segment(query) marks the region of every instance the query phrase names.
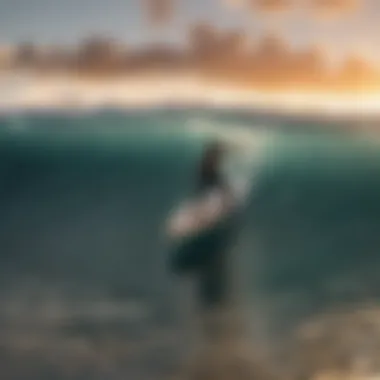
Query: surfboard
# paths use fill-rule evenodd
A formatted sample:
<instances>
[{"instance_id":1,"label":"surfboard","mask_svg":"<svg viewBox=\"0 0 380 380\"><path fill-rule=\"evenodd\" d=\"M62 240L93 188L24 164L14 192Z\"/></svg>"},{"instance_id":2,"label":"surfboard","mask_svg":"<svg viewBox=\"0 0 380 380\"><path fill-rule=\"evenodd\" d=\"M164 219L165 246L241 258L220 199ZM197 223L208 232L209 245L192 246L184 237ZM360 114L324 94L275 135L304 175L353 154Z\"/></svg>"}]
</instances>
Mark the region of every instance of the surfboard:
<instances>
[{"instance_id":1,"label":"surfboard","mask_svg":"<svg viewBox=\"0 0 380 380\"><path fill-rule=\"evenodd\" d=\"M170 237L176 239L191 236L213 227L221 220L229 215L238 205L237 199L220 189L215 188L208 191L201 196L184 202L170 215L167 225L167 232Z\"/></svg>"}]
</instances>

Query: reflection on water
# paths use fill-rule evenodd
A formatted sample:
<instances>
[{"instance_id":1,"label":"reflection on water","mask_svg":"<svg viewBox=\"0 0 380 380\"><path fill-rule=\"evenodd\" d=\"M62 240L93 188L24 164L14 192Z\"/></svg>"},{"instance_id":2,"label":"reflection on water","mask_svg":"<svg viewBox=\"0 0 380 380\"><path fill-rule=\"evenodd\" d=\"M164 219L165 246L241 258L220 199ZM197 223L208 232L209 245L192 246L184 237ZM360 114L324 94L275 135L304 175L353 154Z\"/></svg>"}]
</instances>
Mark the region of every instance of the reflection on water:
<instances>
[{"instance_id":1,"label":"reflection on water","mask_svg":"<svg viewBox=\"0 0 380 380\"><path fill-rule=\"evenodd\" d=\"M274 348L262 340L247 333L246 314L230 309L215 310L193 321L194 325L202 336L190 350L184 347L187 337L183 328L157 324L148 306L136 300L122 301L88 291L75 294L65 291L64 287L53 289L48 286L24 281L23 286L1 294L0 362L3 379L126 379L226 379L290 380L305 379L375 379L374 375L380 371L380 309L371 303L348 307L314 316L298 325L292 333Z\"/></svg>"},{"instance_id":2,"label":"reflection on water","mask_svg":"<svg viewBox=\"0 0 380 380\"><path fill-rule=\"evenodd\" d=\"M180 363L181 349L181 332L173 326L169 327L159 326L153 319L148 306L138 301L122 301L89 292L76 295L46 286L24 283L23 287L3 294L1 300L0 356L3 379L73 379L118 379L122 377L137 379L166 378L176 372L176 363Z\"/></svg>"}]
</instances>

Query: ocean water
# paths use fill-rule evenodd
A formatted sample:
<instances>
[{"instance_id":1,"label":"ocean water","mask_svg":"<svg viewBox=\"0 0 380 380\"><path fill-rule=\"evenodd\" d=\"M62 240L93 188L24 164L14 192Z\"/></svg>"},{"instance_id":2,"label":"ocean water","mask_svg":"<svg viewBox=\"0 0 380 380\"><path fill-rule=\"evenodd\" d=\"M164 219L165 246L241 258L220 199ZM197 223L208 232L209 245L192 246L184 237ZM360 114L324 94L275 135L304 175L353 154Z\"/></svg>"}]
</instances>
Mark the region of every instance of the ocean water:
<instances>
[{"instance_id":1,"label":"ocean water","mask_svg":"<svg viewBox=\"0 0 380 380\"><path fill-rule=\"evenodd\" d=\"M121 112L115 110L84 112L15 113L0 116L0 335L0 358L5 379L167 379L174 375L189 346L187 324L189 318L188 295L181 287L182 280L170 273L167 263L171 245L165 235L165 220L173 207L190 195L203 147L212 138L222 139L236 148L226 165L229 174L247 190L248 194L236 246L231 247L231 274L237 279L239 298L246 312L253 343L275 346L289 338L297 328L309 319L332 310L344 308L355 310L368 301L374 306L379 295L378 271L380 267L380 150L376 136L342 129L342 125L311 120L292 120L224 111L154 110Z\"/></svg>"}]
</instances>

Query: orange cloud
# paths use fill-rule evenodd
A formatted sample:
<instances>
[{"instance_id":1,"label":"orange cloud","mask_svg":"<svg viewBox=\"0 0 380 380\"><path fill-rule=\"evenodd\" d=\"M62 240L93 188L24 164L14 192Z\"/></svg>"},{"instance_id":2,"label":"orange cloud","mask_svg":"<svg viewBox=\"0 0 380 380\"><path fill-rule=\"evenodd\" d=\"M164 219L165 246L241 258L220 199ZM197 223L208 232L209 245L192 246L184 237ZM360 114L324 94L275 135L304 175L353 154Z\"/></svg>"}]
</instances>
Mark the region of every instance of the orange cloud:
<instances>
[{"instance_id":1,"label":"orange cloud","mask_svg":"<svg viewBox=\"0 0 380 380\"><path fill-rule=\"evenodd\" d=\"M325 18L333 17L357 11L361 4L363 0L310 0L309 5L310 9L315 16Z\"/></svg>"},{"instance_id":2,"label":"orange cloud","mask_svg":"<svg viewBox=\"0 0 380 380\"><path fill-rule=\"evenodd\" d=\"M247 5L248 0L223 0L223 4L227 7L232 9L236 9L243 8Z\"/></svg>"},{"instance_id":3,"label":"orange cloud","mask_svg":"<svg viewBox=\"0 0 380 380\"><path fill-rule=\"evenodd\" d=\"M249 0L250 5L253 10L257 10L263 12L281 12L291 10L295 4L295 0Z\"/></svg>"},{"instance_id":4,"label":"orange cloud","mask_svg":"<svg viewBox=\"0 0 380 380\"><path fill-rule=\"evenodd\" d=\"M143 0L142 2L147 19L150 24L154 26L162 26L166 24L171 21L171 20L174 15L174 4L175 6L174 0Z\"/></svg>"}]
</instances>

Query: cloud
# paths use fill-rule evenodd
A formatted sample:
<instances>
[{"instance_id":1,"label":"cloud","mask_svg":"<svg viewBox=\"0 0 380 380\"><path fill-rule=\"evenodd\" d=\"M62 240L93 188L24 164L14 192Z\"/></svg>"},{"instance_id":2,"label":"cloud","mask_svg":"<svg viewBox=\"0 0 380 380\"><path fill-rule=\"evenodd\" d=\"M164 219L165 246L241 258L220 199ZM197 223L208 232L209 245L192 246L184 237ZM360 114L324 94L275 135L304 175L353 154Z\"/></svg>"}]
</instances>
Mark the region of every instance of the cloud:
<instances>
[{"instance_id":1,"label":"cloud","mask_svg":"<svg viewBox=\"0 0 380 380\"><path fill-rule=\"evenodd\" d=\"M334 17L347 14L348 13L352 13L358 10L360 6L363 2L363 0L309 0L309 9L313 14L319 18L325 18Z\"/></svg>"},{"instance_id":2,"label":"cloud","mask_svg":"<svg viewBox=\"0 0 380 380\"><path fill-rule=\"evenodd\" d=\"M223 5L231 9L237 9L244 8L247 6L248 0L222 0Z\"/></svg>"},{"instance_id":3,"label":"cloud","mask_svg":"<svg viewBox=\"0 0 380 380\"><path fill-rule=\"evenodd\" d=\"M262 12L266 12L273 13L287 11L292 9L295 4L295 0L249 0L250 7L254 10L256 10Z\"/></svg>"},{"instance_id":4,"label":"cloud","mask_svg":"<svg viewBox=\"0 0 380 380\"><path fill-rule=\"evenodd\" d=\"M142 0L142 2L147 20L153 26L163 26L171 21L174 16L175 0Z\"/></svg>"}]
</instances>

